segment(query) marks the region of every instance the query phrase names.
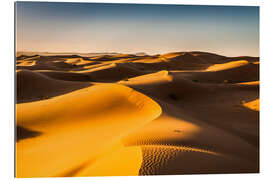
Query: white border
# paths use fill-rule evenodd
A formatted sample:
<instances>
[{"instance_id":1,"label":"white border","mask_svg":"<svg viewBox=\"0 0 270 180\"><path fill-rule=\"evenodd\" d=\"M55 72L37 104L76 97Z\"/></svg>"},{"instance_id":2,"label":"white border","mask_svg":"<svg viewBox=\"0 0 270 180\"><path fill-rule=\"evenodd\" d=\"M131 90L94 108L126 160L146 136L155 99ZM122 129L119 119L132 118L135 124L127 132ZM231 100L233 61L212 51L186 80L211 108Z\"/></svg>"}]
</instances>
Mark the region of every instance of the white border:
<instances>
[{"instance_id":1,"label":"white border","mask_svg":"<svg viewBox=\"0 0 270 180\"><path fill-rule=\"evenodd\" d=\"M79 1L73 0L46 0L46 2L86 2L107 3L127 3L146 4L185 4L204 5L235 5L254 6L258 6L263 2L259 0L77 0ZM31 1L39 1L37 0L28 0Z\"/></svg>"},{"instance_id":2,"label":"white border","mask_svg":"<svg viewBox=\"0 0 270 180\"><path fill-rule=\"evenodd\" d=\"M270 149L270 141L268 138L270 134L270 118L267 117L267 111L270 107L269 101L270 83L269 85L270 77L270 59L269 55L270 45L269 37L270 29L269 18L270 6L269 8L270 0L188 0L91 0L80 0L80 2L106 2L127 3L162 4L179 4L214 5L237 5L260 6L261 15L260 16L261 23L260 28L260 36L261 78L261 86L260 97L261 101L260 128L260 140L261 138L260 153L261 159L260 174L243 174L199 175L162 176L132 177L97 177L75 178L78 179L110 179L114 180L123 179L162 179L166 178L173 179L177 179L181 178L188 179L205 179L209 180L214 179L226 180L231 178L236 179L236 178L248 180L259 179L270 179L270 166L268 162L270 159L269 155ZM1 46L0 50L1 54L0 61L0 74L1 79L0 83L1 95L0 101L1 103L0 110L1 114L0 119L1 124L0 125L0 151L0 177L5 180L14 179L14 122L14 64L13 55L14 45L14 26L13 22L14 16L13 12L14 8L14 0L2 0L0 7L1 36L0 40ZM66 179L75 179L73 178L41 178L45 180ZM57 0L57 2L75 2L75 0Z\"/></svg>"}]
</instances>

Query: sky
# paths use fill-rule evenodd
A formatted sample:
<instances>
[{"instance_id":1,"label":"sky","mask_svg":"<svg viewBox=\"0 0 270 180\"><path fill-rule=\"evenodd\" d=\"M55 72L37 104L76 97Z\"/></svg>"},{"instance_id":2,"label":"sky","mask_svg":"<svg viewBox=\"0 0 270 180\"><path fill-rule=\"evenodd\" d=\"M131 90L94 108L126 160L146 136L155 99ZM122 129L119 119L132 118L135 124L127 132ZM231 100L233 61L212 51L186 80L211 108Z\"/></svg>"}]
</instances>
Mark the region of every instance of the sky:
<instances>
[{"instance_id":1,"label":"sky","mask_svg":"<svg viewBox=\"0 0 270 180\"><path fill-rule=\"evenodd\" d=\"M171 52L190 51L203 51L215 53L228 56L240 56L244 55L253 56L259 56L259 7L251 6L223 6L179 5L126 4L79 3L33 2L16 2L16 51L45 52L61 52L94 53L114 52L123 53L133 53L144 52L150 54L159 54Z\"/></svg>"}]
</instances>

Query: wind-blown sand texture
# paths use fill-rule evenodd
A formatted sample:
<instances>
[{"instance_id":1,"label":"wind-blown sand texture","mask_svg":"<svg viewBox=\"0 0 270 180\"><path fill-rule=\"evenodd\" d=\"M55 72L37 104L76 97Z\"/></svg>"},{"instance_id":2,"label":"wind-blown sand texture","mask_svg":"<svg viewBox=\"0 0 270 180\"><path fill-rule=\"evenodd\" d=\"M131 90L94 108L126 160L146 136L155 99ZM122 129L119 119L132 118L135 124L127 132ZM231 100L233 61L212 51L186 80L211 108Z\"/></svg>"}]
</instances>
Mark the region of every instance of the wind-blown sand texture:
<instances>
[{"instance_id":1,"label":"wind-blown sand texture","mask_svg":"<svg viewBox=\"0 0 270 180\"><path fill-rule=\"evenodd\" d=\"M75 54L67 54L25 53L21 52L17 54L16 65L16 93L17 97L16 110L16 126L17 130L16 149L16 177L58 177L81 176L161 175L176 174L207 173L252 173L259 172L259 57L227 57L215 54L203 52L178 52L159 55L133 54Z\"/></svg>"}]
</instances>

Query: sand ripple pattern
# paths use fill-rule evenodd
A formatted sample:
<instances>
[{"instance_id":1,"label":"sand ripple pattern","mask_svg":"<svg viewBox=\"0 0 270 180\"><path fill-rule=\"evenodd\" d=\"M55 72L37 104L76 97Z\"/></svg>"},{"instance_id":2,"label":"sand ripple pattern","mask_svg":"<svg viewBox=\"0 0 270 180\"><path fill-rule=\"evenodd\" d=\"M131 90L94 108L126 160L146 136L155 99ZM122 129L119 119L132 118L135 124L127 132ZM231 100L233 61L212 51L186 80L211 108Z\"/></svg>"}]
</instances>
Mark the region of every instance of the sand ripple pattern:
<instances>
[{"instance_id":1,"label":"sand ripple pattern","mask_svg":"<svg viewBox=\"0 0 270 180\"><path fill-rule=\"evenodd\" d=\"M143 163L140 170L139 174L142 175L150 175L167 174L168 167L174 164L174 159L185 153L195 153L202 154L204 153L210 155L217 156L221 156L221 155L215 152L210 151L201 149L183 146L179 146L159 145L143 145L145 146L141 146L143 153ZM184 166L185 164L186 163L181 164Z\"/></svg>"},{"instance_id":2,"label":"sand ripple pattern","mask_svg":"<svg viewBox=\"0 0 270 180\"><path fill-rule=\"evenodd\" d=\"M253 164L247 161L245 163L245 167L241 166L243 159L238 159L235 157L230 157L226 155L206 150L189 147L175 146L153 145L148 145L146 146L141 146L143 154L143 161L139 173L141 175L159 175L182 174L196 174L219 173L235 173L243 171L255 172Z\"/></svg>"}]
</instances>

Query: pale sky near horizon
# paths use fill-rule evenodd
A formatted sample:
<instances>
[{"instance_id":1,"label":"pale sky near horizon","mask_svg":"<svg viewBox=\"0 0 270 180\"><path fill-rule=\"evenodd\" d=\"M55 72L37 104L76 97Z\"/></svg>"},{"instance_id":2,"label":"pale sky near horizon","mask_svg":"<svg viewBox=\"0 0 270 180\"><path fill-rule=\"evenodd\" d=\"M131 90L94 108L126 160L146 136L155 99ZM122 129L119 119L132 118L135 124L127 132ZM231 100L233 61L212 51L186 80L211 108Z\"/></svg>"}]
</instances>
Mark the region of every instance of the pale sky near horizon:
<instances>
[{"instance_id":1,"label":"pale sky near horizon","mask_svg":"<svg viewBox=\"0 0 270 180\"><path fill-rule=\"evenodd\" d=\"M130 53L145 52L149 54L163 53L181 51L203 51L215 53L228 56L239 56L243 55L254 56L259 56L259 7L249 6L218 6L158 5L118 4L76 3L33 2L16 2L16 47L17 51L55 52L75 52L88 53L109 52Z\"/></svg>"}]
</instances>

